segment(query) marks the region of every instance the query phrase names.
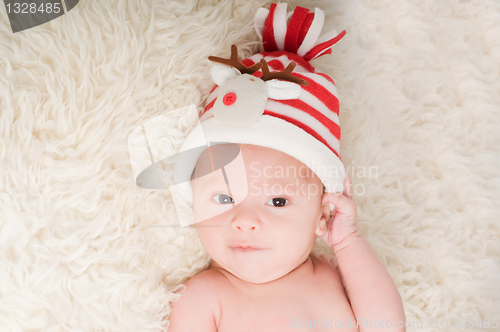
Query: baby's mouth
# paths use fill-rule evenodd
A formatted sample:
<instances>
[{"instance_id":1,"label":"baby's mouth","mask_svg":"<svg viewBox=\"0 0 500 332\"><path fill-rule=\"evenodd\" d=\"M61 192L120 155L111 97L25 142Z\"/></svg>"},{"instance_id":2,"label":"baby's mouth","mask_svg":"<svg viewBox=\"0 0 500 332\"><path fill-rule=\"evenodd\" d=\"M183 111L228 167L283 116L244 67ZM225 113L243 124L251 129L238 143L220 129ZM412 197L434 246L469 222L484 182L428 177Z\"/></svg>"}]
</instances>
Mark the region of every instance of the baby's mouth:
<instances>
[{"instance_id":1,"label":"baby's mouth","mask_svg":"<svg viewBox=\"0 0 500 332\"><path fill-rule=\"evenodd\" d=\"M230 247L233 251L240 252L251 252L261 250L265 249L264 248L260 248L249 246L238 246L234 247Z\"/></svg>"}]
</instances>

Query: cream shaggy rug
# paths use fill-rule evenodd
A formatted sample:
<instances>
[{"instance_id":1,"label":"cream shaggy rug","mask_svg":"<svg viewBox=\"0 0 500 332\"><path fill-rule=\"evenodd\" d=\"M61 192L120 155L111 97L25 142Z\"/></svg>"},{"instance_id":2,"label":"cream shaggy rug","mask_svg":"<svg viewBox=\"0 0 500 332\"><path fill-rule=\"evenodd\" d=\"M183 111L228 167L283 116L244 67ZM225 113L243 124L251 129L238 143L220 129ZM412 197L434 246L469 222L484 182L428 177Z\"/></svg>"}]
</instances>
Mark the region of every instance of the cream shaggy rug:
<instances>
[{"instance_id":1,"label":"cream shaggy rug","mask_svg":"<svg viewBox=\"0 0 500 332\"><path fill-rule=\"evenodd\" d=\"M189 278L207 267L210 262L193 228L161 227L176 218L169 190L145 190L136 186L128 143L129 135L139 126L162 114L171 120L162 143L175 151L196 123L179 119L172 110L193 104L199 109L212 86L209 55L228 56L231 44L238 44L241 59L257 51L257 36L253 29L253 17L258 7L268 7L271 1L81 1L72 11L56 20L12 35L4 6L0 13L0 331L165 331L175 290ZM390 273L402 297L410 331L490 331L500 331L493 327L493 317L500 325L500 150L500 7L497 0L444 1L387 0L290 1L291 6L319 7L327 14L325 31L346 29L347 35L333 47L333 53L315 61L315 65L334 79L339 93L342 131L341 153L354 185L361 232ZM326 251L319 242L315 252Z\"/></svg>"}]
</instances>

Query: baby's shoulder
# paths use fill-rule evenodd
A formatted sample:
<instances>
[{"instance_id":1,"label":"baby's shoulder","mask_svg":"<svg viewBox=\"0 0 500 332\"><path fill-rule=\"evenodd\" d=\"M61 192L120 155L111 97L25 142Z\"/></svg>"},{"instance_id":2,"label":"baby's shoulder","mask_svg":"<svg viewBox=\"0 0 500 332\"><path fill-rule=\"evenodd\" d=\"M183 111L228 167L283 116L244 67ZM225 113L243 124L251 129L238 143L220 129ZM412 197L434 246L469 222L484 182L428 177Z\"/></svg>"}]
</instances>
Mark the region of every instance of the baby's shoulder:
<instances>
[{"instance_id":1,"label":"baby's shoulder","mask_svg":"<svg viewBox=\"0 0 500 332\"><path fill-rule=\"evenodd\" d=\"M337 259L336 259L335 255L331 254L318 254L311 252L310 256L313 261L314 262L318 264L324 265L325 264L332 267L336 269L338 265Z\"/></svg>"},{"instance_id":2,"label":"baby's shoulder","mask_svg":"<svg viewBox=\"0 0 500 332\"><path fill-rule=\"evenodd\" d=\"M209 269L203 271L199 273L190 279L188 280L190 281L198 283L202 283L208 285L214 285L214 283L218 282L220 278L220 274L217 270L213 268L209 268Z\"/></svg>"},{"instance_id":3,"label":"baby's shoulder","mask_svg":"<svg viewBox=\"0 0 500 332\"><path fill-rule=\"evenodd\" d=\"M217 331L218 318L220 315L220 302L217 293L217 279L215 274L211 270L206 270L196 275L184 283L184 289L181 293L181 296L173 303L171 312L169 318L169 331L204 330Z\"/></svg>"},{"instance_id":4,"label":"baby's shoulder","mask_svg":"<svg viewBox=\"0 0 500 332\"><path fill-rule=\"evenodd\" d=\"M210 305L216 306L219 302L219 293L222 286L222 280L223 278L220 272L215 269L208 269L199 273L187 281L185 284L186 287L191 287L196 290L203 293L206 300L210 302Z\"/></svg>"},{"instance_id":5,"label":"baby's shoulder","mask_svg":"<svg viewBox=\"0 0 500 332\"><path fill-rule=\"evenodd\" d=\"M315 267L318 267L317 270L321 270L325 272L324 275L334 275L339 278L345 291L345 281L343 275L338 267L338 262L334 254L321 254L319 255L311 253L311 258L315 263ZM346 291L346 296L349 298Z\"/></svg>"},{"instance_id":6,"label":"baby's shoulder","mask_svg":"<svg viewBox=\"0 0 500 332\"><path fill-rule=\"evenodd\" d=\"M174 292L177 294L184 294L190 289L195 289L204 293L208 295L214 291L214 286L217 281L218 277L214 271L210 270L206 270L197 274L189 279L183 283L184 287L179 288Z\"/></svg>"}]
</instances>

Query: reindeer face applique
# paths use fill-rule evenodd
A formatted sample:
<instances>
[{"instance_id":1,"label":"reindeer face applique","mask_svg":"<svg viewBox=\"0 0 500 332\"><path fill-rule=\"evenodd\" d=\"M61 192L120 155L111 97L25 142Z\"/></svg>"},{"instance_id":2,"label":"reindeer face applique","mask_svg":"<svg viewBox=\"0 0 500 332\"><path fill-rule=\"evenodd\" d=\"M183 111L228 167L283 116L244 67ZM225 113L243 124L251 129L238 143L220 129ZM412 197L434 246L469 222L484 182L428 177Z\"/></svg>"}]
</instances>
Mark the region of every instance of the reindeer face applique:
<instances>
[{"instance_id":1,"label":"reindeer face applique","mask_svg":"<svg viewBox=\"0 0 500 332\"><path fill-rule=\"evenodd\" d=\"M217 97L213 107L213 114L217 121L222 125L234 127L248 127L255 123L264 112L268 98L278 100L295 99L300 96L302 89L299 85L308 85L309 82L291 74L296 65L295 62L291 62L282 72L270 72L267 63L264 59L250 67L246 67L238 58L236 45L231 45L231 57L227 59L211 56L208 60L225 65L213 65L211 72L212 79L219 87ZM260 78L252 75L262 68L262 74Z\"/></svg>"}]
</instances>

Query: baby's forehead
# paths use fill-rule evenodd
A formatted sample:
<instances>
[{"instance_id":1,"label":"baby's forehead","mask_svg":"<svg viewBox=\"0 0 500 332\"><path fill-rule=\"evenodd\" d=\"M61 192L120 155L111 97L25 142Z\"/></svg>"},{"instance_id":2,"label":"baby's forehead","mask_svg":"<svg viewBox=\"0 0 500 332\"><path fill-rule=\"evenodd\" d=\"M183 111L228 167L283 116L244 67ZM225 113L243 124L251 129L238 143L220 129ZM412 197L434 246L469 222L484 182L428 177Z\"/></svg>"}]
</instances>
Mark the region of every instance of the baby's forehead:
<instances>
[{"instance_id":1,"label":"baby's forehead","mask_svg":"<svg viewBox=\"0 0 500 332\"><path fill-rule=\"evenodd\" d=\"M251 178L278 179L299 180L303 180L310 183L316 176L312 170L303 164L290 163L285 160L276 162L264 161L253 161L248 169L246 169L247 176Z\"/></svg>"},{"instance_id":2,"label":"baby's forehead","mask_svg":"<svg viewBox=\"0 0 500 332\"><path fill-rule=\"evenodd\" d=\"M245 144L223 144L213 146L204 150L200 155L197 161L193 174L192 179L205 176L229 164L240 154L243 161L244 169L241 167L245 177L256 178L261 178L291 180L297 179L301 181L312 182L317 176L310 168L298 160L280 151L265 147Z\"/></svg>"}]
</instances>

